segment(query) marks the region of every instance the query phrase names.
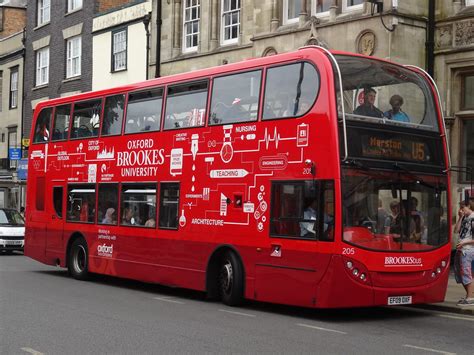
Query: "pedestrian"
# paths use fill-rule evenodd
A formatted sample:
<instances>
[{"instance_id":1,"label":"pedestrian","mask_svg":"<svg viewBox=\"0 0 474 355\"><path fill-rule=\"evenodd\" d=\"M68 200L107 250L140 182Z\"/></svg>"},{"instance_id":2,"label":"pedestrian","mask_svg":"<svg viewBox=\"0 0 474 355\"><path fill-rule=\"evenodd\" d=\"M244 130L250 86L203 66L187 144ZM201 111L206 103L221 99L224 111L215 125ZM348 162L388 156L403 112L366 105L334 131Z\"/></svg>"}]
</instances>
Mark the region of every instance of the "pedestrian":
<instances>
[{"instance_id":1,"label":"pedestrian","mask_svg":"<svg viewBox=\"0 0 474 355\"><path fill-rule=\"evenodd\" d=\"M474 222L474 200L471 200L467 203L461 202L458 214L459 218L455 226L455 232L459 233L459 240L456 246L456 252L454 265L455 271L456 282L462 284L466 292L466 296L460 300L457 305L460 306L474 306L474 301L472 267L472 263L474 259L474 242L473 238Z\"/></svg>"}]
</instances>

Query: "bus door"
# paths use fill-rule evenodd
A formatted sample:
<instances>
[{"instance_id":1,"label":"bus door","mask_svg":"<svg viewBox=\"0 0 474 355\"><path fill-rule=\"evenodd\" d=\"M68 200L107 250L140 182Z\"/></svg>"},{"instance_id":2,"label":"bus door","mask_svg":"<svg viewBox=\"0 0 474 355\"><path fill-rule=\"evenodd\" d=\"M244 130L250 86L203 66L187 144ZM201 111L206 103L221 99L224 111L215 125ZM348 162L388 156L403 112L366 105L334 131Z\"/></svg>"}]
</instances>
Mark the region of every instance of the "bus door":
<instances>
[{"instance_id":1,"label":"bus door","mask_svg":"<svg viewBox=\"0 0 474 355\"><path fill-rule=\"evenodd\" d=\"M48 221L45 205L46 177L44 173L43 174L35 172L34 174L30 173L27 196L28 198L28 202L26 208L26 223L27 227L25 231L25 255L27 255L34 258L43 259L45 255L46 237L46 228Z\"/></svg>"},{"instance_id":2,"label":"bus door","mask_svg":"<svg viewBox=\"0 0 474 355\"><path fill-rule=\"evenodd\" d=\"M64 212L64 199L65 183L61 182L48 182L47 194L47 213L49 222L46 227L47 232L46 235L46 251L53 253L56 255L64 250L63 247Z\"/></svg>"},{"instance_id":3,"label":"bus door","mask_svg":"<svg viewBox=\"0 0 474 355\"><path fill-rule=\"evenodd\" d=\"M324 274L330 259L330 253L322 252L330 247L334 238L334 196L333 181L279 181L273 183L270 211L270 234L269 238L262 239L262 246L257 249L256 282L256 299L264 301L281 302L311 306L315 305L316 287Z\"/></svg>"}]
</instances>

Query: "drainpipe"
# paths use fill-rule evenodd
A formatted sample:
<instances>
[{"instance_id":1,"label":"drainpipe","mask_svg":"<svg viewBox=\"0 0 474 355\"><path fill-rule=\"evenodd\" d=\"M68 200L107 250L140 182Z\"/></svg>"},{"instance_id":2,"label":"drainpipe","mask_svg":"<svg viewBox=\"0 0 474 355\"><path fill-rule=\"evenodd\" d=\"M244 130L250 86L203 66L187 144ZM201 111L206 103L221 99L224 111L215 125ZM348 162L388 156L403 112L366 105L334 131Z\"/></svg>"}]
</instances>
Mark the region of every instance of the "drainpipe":
<instances>
[{"instance_id":1,"label":"drainpipe","mask_svg":"<svg viewBox=\"0 0 474 355\"><path fill-rule=\"evenodd\" d=\"M162 2L163 1L159 0L157 2L157 7L156 28L156 40L155 73L155 78L157 78L161 76L160 68L161 66L161 29L162 19L161 21L162 15Z\"/></svg>"},{"instance_id":2,"label":"drainpipe","mask_svg":"<svg viewBox=\"0 0 474 355\"><path fill-rule=\"evenodd\" d=\"M434 77L434 46L435 24L435 0L429 0L428 6L429 5L427 37L426 46L426 60L427 70L428 74Z\"/></svg>"}]
</instances>

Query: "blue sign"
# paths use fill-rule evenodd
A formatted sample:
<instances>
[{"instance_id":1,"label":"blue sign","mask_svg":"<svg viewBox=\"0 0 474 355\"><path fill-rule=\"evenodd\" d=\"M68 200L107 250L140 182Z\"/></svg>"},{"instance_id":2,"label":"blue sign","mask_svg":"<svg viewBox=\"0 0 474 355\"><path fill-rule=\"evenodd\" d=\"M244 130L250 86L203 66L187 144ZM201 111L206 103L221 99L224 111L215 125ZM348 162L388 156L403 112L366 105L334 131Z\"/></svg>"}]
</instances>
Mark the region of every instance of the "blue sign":
<instances>
[{"instance_id":1,"label":"blue sign","mask_svg":"<svg viewBox=\"0 0 474 355\"><path fill-rule=\"evenodd\" d=\"M27 179L28 167L28 159L22 159L20 160L19 160L17 169L18 179L22 180L26 180Z\"/></svg>"},{"instance_id":2,"label":"blue sign","mask_svg":"<svg viewBox=\"0 0 474 355\"><path fill-rule=\"evenodd\" d=\"M12 160L20 160L22 157L22 152L21 148L9 148L9 159Z\"/></svg>"}]
</instances>

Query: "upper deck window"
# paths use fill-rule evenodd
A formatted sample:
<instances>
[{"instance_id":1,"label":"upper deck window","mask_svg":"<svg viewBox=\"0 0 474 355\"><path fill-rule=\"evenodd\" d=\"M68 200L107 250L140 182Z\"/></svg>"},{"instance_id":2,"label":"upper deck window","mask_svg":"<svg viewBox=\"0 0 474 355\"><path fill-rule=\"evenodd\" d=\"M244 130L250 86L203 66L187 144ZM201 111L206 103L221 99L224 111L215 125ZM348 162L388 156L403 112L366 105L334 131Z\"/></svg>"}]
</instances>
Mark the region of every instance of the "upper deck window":
<instances>
[{"instance_id":1,"label":"upper deck window","mask_svg":"<svg viewBox=\"0 0 474 355\"><path fill-rule=\"evenodd\" d=\"M60 140L64 140L68 138L69 129L70 121L70 117L71 105L68 104L66 105L56 107L55 114L53 129L53 133L52 140L55 141Z\"/></svg>"},{"instance_id":2,"label":"upper deck window","mask_svg":"<svg viewBox=\"0 0 474 355\"><path fill-rule=\"evenodd\" d=\"M439 130L433 95L425 79L418 74L403 67L385 62L367 58L344 56L338 55L336 58L341 70L344 95L343 101L347 119L386 125L408 127L434 131ZM338 96L338 110L341 114L340 100Z\"/></svg>"},{"instance_id":3,"label":"upper deck window","mask_svg":"<svg viewBox=\"0 0 474 355\"><path fill-rule=\"evenodd\" d=\"M125 95L121 94L120 95L110 96L105 99L104 114L103 122L101 130L101 136L117 135L121 133L122 127L123 117L124 111Z\"/></svg>"},{"instance_id":4,"label":"upper deck window","mask_svg":"<svg viewBox=\"0 0 474 355\"><path fill-rule=\"evenodd\" d=\"M97 137L100 123L101 106L102 104L101 98L89 101L76 103L74 106L74 112L72 128L71 133L71 138L76 138Z\"/></svg>"},{"instance_id":5,"label":"upper deck window","mask_svg":"<svg viewBox=\"0 0 474 355\"><path fill-rule=\"evenodd\" d=\"M267 119L299 116L307 112L312 106L319 92L320 83L318 74L314 66L308 63L299 63L281 66L268 69L266 81L263 119Z\"/></svg>"},{"instance_id":6,"label":"upper deck window","mask_svg":"<svg viewBox=\"0 0 474 355\"><path fill-rule=\"evenodd\" d=\"M208 82L199 82L197 83L190 83L169 87L167 97L166 112L164 126L165 129L169 129L193 127L204 125L204 121L207 96Z\"/></svg>"},{"instance_id":7,"label":"upper deck window","mask_svg":"<svg viewBox=\"0 0 474 355\"><path fill-rule=\"evenodd\" d=\"M129 94L129 99L128 99L126 120L125 133L133 133L149 131L155 131L160 129L162 104L163 88L150 90Z\"/></svg>"},{"instance_id":8,"label":"upper deck window","mask_svg":"<svg viewBox=\"0 0 474 355\"><path fill-rule=\"evenodd\" d=\"M33 140L34 143L39 143L48 142L50 138L50 131L52 108L43 108L38 115L35 128L35 132Z\"/></svg>"},{"instance_id":9,"label":"upper deck window","mask_svg":"<svg viewBox=\"0 0 474 355\"><path fill-rule=\"evenodd\" d=\"M242 73L216 78L213 84L211 109L210 120L210 124L224 124L255 121L257 119L259 98L260 94L261 70Z\"/></svg>"}]
</instances>

